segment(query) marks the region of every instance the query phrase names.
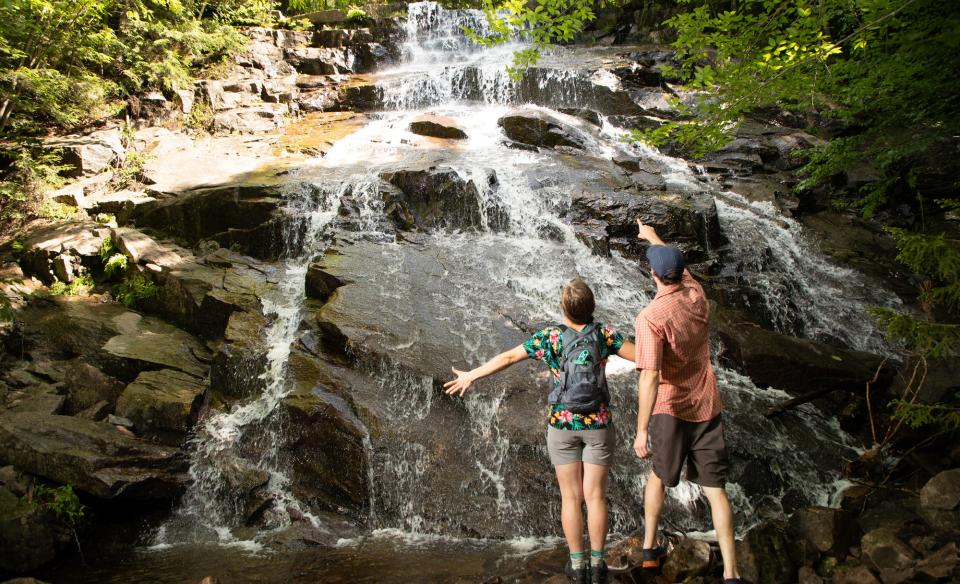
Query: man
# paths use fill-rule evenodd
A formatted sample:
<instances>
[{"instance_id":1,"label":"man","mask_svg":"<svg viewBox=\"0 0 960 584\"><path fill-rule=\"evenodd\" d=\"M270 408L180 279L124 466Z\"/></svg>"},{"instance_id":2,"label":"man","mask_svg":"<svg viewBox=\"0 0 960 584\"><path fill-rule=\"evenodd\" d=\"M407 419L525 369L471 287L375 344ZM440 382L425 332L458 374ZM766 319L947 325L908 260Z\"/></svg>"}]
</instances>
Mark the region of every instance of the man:
<instances>
[{"instance_id":1,"label":"man","mask_svg":"<svg viewBox=\"0 0 960 584\"><path fill-rule=\"evenodd\" d=\"M638 389L639 404L637 433L634 448L640 458L652 458L652 471L647 479L644 495L645 530L643 548L643 567L658 568L667 551L656 542L657 525L665 497L665 486L674 487L679 483L681 470L686 462L688 480L700 485L710 505L713 522L724 563L724 583L731 584L740 583L736 565L732 510L724 489L727 461L721 416L721 404L709 348L709 305L701 286L686 269L682 253L675 247L665 245L652 226L644 225L638 218L639 238L650 243L647 255L658 291L654 299L636 317L636 367L640 374Z\"/></svg>"}]
</instances>

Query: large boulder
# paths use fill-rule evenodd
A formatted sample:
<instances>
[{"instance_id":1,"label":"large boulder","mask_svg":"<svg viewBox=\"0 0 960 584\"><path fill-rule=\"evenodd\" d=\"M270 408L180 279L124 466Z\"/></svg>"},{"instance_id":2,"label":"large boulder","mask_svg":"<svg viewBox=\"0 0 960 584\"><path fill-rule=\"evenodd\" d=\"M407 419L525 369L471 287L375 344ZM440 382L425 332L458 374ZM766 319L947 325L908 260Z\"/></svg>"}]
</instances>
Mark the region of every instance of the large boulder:
<instances>
[{"instance_id":1,"label":"large boulder","mask_svg":"<svg viewBox=\"0 0 960 584\"><path fill-rule=\"evenodd\" d=\"M21 313L21 319L28 324L24 347L34 359L66 360L79 357L108 376L127 382L132 381L141 371L165 368L174 368L198 377L206 376L211 352L190 334L156 318L142 315L116 303L100 303L94 299L63 297L29 307Z\"/></svg>"},{"instance_id":2,"label":"large boulder","mask_svg":"<svg viewBox=\"0 0 960 584\"><path fill-rule=\"evenodd\" d=\"M481 195L481 189L493 189L497 187L496 175L491 171L482 179L487 183L478 185L473 178L465 178L453 169L441 166L420 169L388 171L381 174L381 178L395 188L381 191L384 200L385 212L402 229L416 229L426 230L438 228L471 229L486 227L493 229L503 229L507 220L506 212Z\"/></svg>"},{"instance_id":3,"label":"large boulder","mask_svg":"<svg viewBox=\"0 0 960 584\"><path fill-rule=\"evenodd\" d=\"M68 222L54 225L29 233L24 242L25 252L20 262L25 275L36 277L48 285L56 279L67 283L81 272L100 265L99 252L104 240L110 233L109 228L92 222Z\"/></svg>"},{"instance_id":4,"label":"large boulder","mask_svg":"<svg viewBox=\"0 0 960 584\"><path fill-rule=\"evenodd\" d=\"M936 529L944 531L960 531L960 468L944 471L931 478L923 487L920 494L920 514L930 525Z\"/></svg>"},{"instance_id":5,"label":"large boulder","mask_svg":"<svg viewBox=\"0 0 960 584\"><path fill-rule=\"evenodd\" d=\"M119 128L111 128L90 133L86 135L73 135L46 141L46 147L62 149L64 163L72 169L65 174L69 176L84 176L95 175L123 162L126 156L126 151L122 142Z\"/></svg>"},{"instance_id":6,"label":"large boulder","mask_svg":"<svg viewBox=\"0 0 960 584\"><path fill-rule=\"evenodd\" d=\"M794 562L798 565L808 564L823 554L842 559L847 555L849 549L857 540L859 530L851 514L843 510L826 507L811 507L796 511L789 519L787 532L794 543L792 551Z\"/></svg>"},{"instance_id":7,"label":"large boulder","mask_svg":"<svg viewBox=\"0 0 960 584\"><path fill-rule=\"evenodd\" d=\"M762 328L748 317L734 311L714 310L712 314L716 332L724 347L721 357L748 376L758 387L772 387L800 394L811 393L815 391L844 390L855 391L862 390L867 382L873 379L879 368L881 374L873 387L882 387L890 382L893 368L883 367L884 359L877 355L840 348L816 341L785 335Z\"/></svg>"},{"instance_id":8,"label":"large boulder","mask_svg":"<svg viewBox=\"0 0 960 584\"><path fill-rule=\"evenodd\" d=\"M916 554L908 545L898 539L896 529L889 527L883 527L871 531L865 534L860 543L862 558L866 563L879 573L884 584L898 584L911 578L915 572L915 566Z\"/></svg>"},{"instance_id":9,"label":"large boulder","mask_svg":"<svg viewBox=\"0 0 960 584\"><path fill-rule=\"evenodd\" d=\"M126 387L116 403L116 414L132 421L136 432L145 436L158 438L163 441L179 444L196 421L199 413L205 388L203 380L183 372L169 369L153 371L145 371Z\"/></svg>"},{"instance_id":10,"label":"large boulder","mask_svg":"<svg viewBox=\"0 0 960 584\"><path fill-rule=\"evenodd\" d=\"M669 554L662 568L664 577L670 582L684 582L707 573L711 564L711 557L710 546L707 542L690 538L685 538L679 542Z\"/></svg>"},{"instance_id":11,"label":"large boulder","mask_svg":"<svg viewBox=\"0 0 960 584\"><path fill-rule=\"evenodd\" d=\"M750 529L738 543L736 551L738 566L744 579L755 584L790 584L793 580L793 566L790 556L790 544L786 532L786 525L774 522L765 522Z\"/></svg>"},{"instance_id":12,"label":"large boulder","mask_svg":"<svg viewBox=\"0 0 960 584\"><path fill-rule=\"evenodd\" d=\"M631 257L644 257L646 246L637 239L637 219L654 226L663 238L679 247L690 264L706 261L710 256L710 250L715 249L723 240L720 229L716 206L711 196L705 193L639 192L628 190L592 189L588 186L572 194L571 208L567 216L579 238L596 252L605 255L615 250Z\"/></svg>"},{"instance_id":13,"label":"large boulder","mask_svg":"<svg viewBox=\"0 0 960 584\"><path fill-rule=\"evenodd\" d=\"M267 326L267 319L258 313L239 311L230 316L224 335L224 342L217 348L212 361L210 373L210 387L218 396L232 398L245 398L260 394L265 387L266 380L263 376L266 371L268 347L264 343L264 331Z\"/></svg>"},{"instance_id":14,"label":"large boulder","mask_svg":"<svg viewBox=\"0 0 960 584\"><path fill-rule=\"evenodd\" d=\"M498 120L498 124L508 138L516 142L530 146L547 148L566 147L578 149L583 149L585 144L584 138L579 131L553 116L543 111L530 109L518 109L507 113Z\"/></svg>"},{"instance_id":15,"label":"large boulder","mask_svg":"<svg viewBox=\"0 0 960 584\"><path fill-rule=\"evenodd\" d=\"M102 499L130 499L137 500L170 499L181 493L188 479L184 462L178 450L129 437L110 425L72 417L29 413L0 415L0 463L11 464L25 471L62 484L70 484L79 490Z\"/></svg>"}]
</instances>

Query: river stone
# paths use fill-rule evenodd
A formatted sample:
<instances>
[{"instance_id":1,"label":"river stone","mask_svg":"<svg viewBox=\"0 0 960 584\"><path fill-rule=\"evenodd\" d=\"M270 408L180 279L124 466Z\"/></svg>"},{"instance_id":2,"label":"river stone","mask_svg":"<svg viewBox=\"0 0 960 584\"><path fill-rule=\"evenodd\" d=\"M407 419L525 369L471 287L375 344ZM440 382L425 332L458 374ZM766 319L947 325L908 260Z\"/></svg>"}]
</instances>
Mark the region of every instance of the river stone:
<instances>
[{"instance_id":1,"label":"river stone","mask_svg":"<svg viewBox=\"0 0 960 584\"><path fill-rule=\"evenodd\" d=\"M467 134L457 124L453 119L443 116L431 114L424 114L414 119L409 125L410 132L420 135L444 139L462 140L467 138Z\"/></svg>"},{"instance_id":2,"label":"river stone","mask_svg":"<svg viewBox=\"0 0 960 584\"><path fill-rule=\"evenodd\" d=\"M145 371L126 387L116 403L116 414L131 419L138 434L164 436L169 433L174 435L175 443L179 443L183 436L190 430L197 419L205 388L203 380L176 370L165 369L157 371Z\"/></svg>"},{"instance_id":3,"label":"river stone","mask_svg":"<svg viewBox=\"0 0 960 584\"><path fill-rule=\"evenodd\" d=\"M884 584L898 584L912 577L914 572L915 555L908 545L898 539L896 529L888 527L882 527L866 533L861 540L862 559L880 574L880 578Z\"/></svg>"},{"instance_id":4,"label":"river stone","mask_svg":"<svg viewBox=\"0 0 960 584\"><path fill-rule=\"evenodd\" d=\"M941 472L929 480L920 491L920 514L930 525L936 529L944 531L960 531L960 467Z\"/></svg>"},{"instance_id":5,"label":"river stone","mask_svg":"<svg viewBox=\"0 0 960 584\"><path fill-rule=\"evenodd\" d=\"M849 513L838 509L816 506L796 511L789 519L787 532L794 543L794 551L797 556L792 559L799 565L806 565L819 554L825 554L841 559L846 556L851 545L855 542L859 531L855 522Z\"/></svg>"},{"instance_id":6,"label":"river stone","mask_svg":"<svg viewBox=\"0 0 960 584\"><path fill-rule=\"evenodd\" d=\"M33 413L0 416L0 462L12 464L25 471L62 484L70 484L79 490L102 499L126 499L137 500L170 499L181 493L188 479L180 453L175 449L157 445L126 436L107 424L65 416L55 416Z\"/></svg>"},{"instance_id":7,"label":"river stone","mask_svg":"<svg viewBox=\"0 0 960 584\"><path fill-rule=\"evenodd\" d=\"M809 339L803 339L770 331L759 326L748 317L735 311L712 310L714 327L724 347L723 357L748 376L759 387L772 387L800 395L820 389L862 390L866 382L871 380L884 363L883 357L868 353L844 349ZM884 366L874 387L884 387L892 378L892 368Z\"/></svg>"},{"instance_id":8,"label":"river stone","mask_svg":"<svg viewBox=\"0 0 960 584\"><path fill-rule=\"evenodd\" d=\"M4 488L0 488L0 571L15 573L22 573L34 571L55 558L59 539L57 531L50 520L33 506Z\"/></svg>"},{"instance_id":9,"label":"river stone","mask_svg":"<svg viewBox=\"0 0 960 584\"><path fill-rule=\"evenodd\" d=\"M831 580L833 584L881 584L867 566L859 564L855 565L841 565L835 571Z\"/></svg>"},{"instance_id":10,"label":"river stone","mask_svg":"<svg viewBox=\"0 0 960 584\"><path fill-rule=\"evenodd\" d=\"M737 544L736 552L738 566L744 579L755 584L790 584L793 580L793 565L790 558L790 543L787 537L784 524L773 522L765 522L750 529Z\"/></svg>"},{"instance_id":11,"label":"river stone","mask_svg":"<svg viewBox=\"0 0 960 584\"><path fill-rule=\"evenodd\" d=\"M505 211L487 202L480 192L481 188L493 189L497 187L496 175L490 170L485 179L487 184L478 186L473 179L466 179L453 169L441 166L410 170L406 169L385 172L380 175L382 179L397 188L381 191L384 200L385 212L401 228L427 230L439 228L464 229L474 229L482 226L484 214L491 229L504 229L508 217Z\"/></svg>"},{"instance_id":12,"label":"river stone","mask_svg":"<svg viewBox=\"0 0 960 584\"><path fill-rule=\"evenodd\" d=\"M306 296L312 298L325 302L334 292L338 288L345 284L341 280L324 271L321 263L313 263L308 268L305 280Z\"/></svg>"},{"instance_id":13,"label":"river stone","mask_svg":"<svg viewBox=\"0 0 960 584\"><path fill-rule=\"evenodd\" d=\"M562 146L578 149L584 149L584 142L574 129L555 117L541 111L525 109L517 109L506 114L498 120L498 125L502 128L505 135L516 142L538 147L551 148Z\"/></svg>"},{"instance_id":14,"label":"river stone","mask_svg":"<svg viewBox=\"0 0 960 584\"><path fill-rule=\"evenodd\" d=\"M918 563L917 566L917 571L927 577L935 579L943 579L949 577L956 570L958 563L958 550L956 542L950 542Z\"/></svg>"},{"instance_id":15,"label":"river stone","mask_svg":"<svg viewBox=\"0 0 960 584\"><path fill-rule=\"evenodd\" d=\"M662 569L664 577L670 582L682 582L704 574L709 570L711 559L710 545L704 541L686 538L678 543L671 551L663 565Z\"/></svg>"}]
</instances>

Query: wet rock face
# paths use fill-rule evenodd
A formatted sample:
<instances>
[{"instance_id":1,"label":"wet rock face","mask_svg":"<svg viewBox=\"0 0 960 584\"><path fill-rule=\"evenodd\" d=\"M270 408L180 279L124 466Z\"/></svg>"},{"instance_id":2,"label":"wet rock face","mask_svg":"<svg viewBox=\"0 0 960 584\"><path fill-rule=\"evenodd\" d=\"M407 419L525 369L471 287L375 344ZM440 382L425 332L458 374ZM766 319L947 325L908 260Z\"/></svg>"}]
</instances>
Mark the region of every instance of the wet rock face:
<instances>
[{"instance_id":1,"label":"wet rock face","mask_svg":"<svg viewBox=\"0 0 960 584\"><path fill-rule=\"evenodd\" d=\"M725 349L721 357L749 376L758 387L774 387L801 394L809 393L818 390L861 390L865 383L873 379L879 368L881 373L873 386L881 388L889 384L893 376L893 367L881 367L885 360L880 356L836 347L808 339L802 339L774 332L760 327L749 318L734 311L721 310L713 312L715 329Z\"/></svg>"},{"instance_id":2,"label":"wet rock face","mask_svg":"<svg viewBox=\"0 0 960 584\"><path fill-rule=\"evenodd\" d=\"M182 491L188 479L183 459L177 449L157 445L124 435L111 425L67 416L56 416L34 413L8 414L0 415L0 460L31 473L62 484L72 484L75 488L102 499L152 500L173 498Z\"/></svg>"},{"instance_id":3,"label":"wet rock face","mask_svg":"<svg viewBox=\"0 0 960 584\"><path fill-rule=\"evenodd\" d=\"M775 522L761 524L751 529L737 545L736 551L738 564L742 577L747 581L757 584L788 584L793 582L793 566L790 556L790 543L787 537L785 525Z\"/></svg>"},{"instance_id":4,"label":"wet rock face","mask_svg":"<svg viewBox=\"0 0 960 584\"><path fill-rule=\"evenodd\" d=\"M499 119L498 124L503 130L506 137L519 143L531 146L547 148L566 147L577 149L584 149L583 140L577 135L576 131L559 120L548 114L540 111L523 109L510 112Z\"/></svg>"},{"instance_id":5,"label":"wet rock face","mask_svg":"<svg viewBox=\"0 0 960 584\"><path fill-rule=\"evenodd\" d=\"M314 508L336 511L347 509L355 511L368 506L367 456L363 443L364 434L363 425L354 415L351 407L343 398L325 391L324 386L316 386L308 393L298 393L284 399L283 406L289 425L285 438L288 463L293 471L295 492Z\"/></svg>"},{"instance_id":6,"label":"wet rock face","mask_svg":"<svg viewBox=\"0 0 960 584\"><path fill-rule=\"evenodd\" d=\"M637 218L655 227L662 238L681 249L689 265L707 260L711 255L710 250L715 249L722 241L716 207L711 195L696 193L687 193L612 191L601 192L586 190L573 193L571 208L567 217L573 225L578 237L599 253L606 255L613 249L632 257L645 258L646 244L637 240Z\"/></svg>"},{"instance_id":7,"label":"wet rock face","mask_svg":"<svg viewBox=\"0 0 960 584\"><path fill-rule=\"evenodd\" d=\"M476 229L486 224L493 229L502 229L507 219L506 213L488 202L481 195L480 188L496 188L496 176L491 172L485 177L487 184L479 186L471 179L465 179L453 169L442 167L432 167L421 170L397 170L381 174L381 178L395 188L383 192L383 200L386 212L401 229L419 229L426 230L439 228L456 229Z\"/></svg>"},{"instance_id":8,"label":"wet rock face","mask_svg":"<svg viewBox=\"0 0 960 584\"><path fill-rule=\"evenodd\" d=\"M710 545L706 542L687 538L682 540L669 554L662 568L664 577L670 582L683 582L705 574L709 570L711 563Z\"/></svg>"}]
</instances>

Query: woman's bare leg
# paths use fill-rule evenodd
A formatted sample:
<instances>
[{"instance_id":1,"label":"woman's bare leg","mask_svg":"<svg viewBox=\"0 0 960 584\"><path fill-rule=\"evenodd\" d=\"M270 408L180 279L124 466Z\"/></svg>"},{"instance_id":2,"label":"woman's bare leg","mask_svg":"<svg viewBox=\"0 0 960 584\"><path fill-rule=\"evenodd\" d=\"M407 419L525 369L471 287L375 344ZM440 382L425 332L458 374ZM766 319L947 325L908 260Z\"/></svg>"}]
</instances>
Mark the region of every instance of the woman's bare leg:
<instances>
[{"instance_id":1,"label":"woman's bare leg","mask_svg":"<svg viewBox=\"0 0 960 584\"><path fill-rule=\"evenodd\" d=\"M570 552L583 552L583 521L582 514L583 492L583 464L579 462L555 466L558 483L560 488L562 501L561 520L564 533Z\"/></svg>"}]
</instances>

